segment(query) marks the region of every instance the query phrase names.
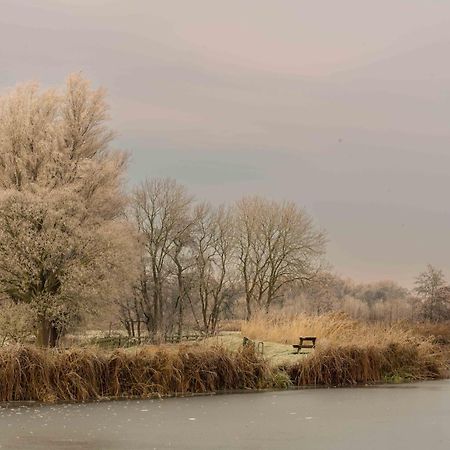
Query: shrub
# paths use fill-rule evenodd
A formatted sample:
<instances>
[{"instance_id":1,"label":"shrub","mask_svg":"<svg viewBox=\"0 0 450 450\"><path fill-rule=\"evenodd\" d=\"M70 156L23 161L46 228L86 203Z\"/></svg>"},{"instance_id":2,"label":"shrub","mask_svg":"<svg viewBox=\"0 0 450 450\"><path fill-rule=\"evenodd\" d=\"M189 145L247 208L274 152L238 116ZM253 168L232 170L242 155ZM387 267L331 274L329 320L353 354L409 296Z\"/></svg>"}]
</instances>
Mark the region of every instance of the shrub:
<instances>
[{"instance_id":1,"label":"shrub","mask_svg":"<svg viewBox=\"0 0 450 450\"><path fill-rule=\"evenodd\" d=\"M25 304L15 304L10 301L5 301L0 304L0 346L1 346L7 343L22 343L31 338L34 331L32 318L33 316L29 306Z\"/></svg>"}]
</instances>

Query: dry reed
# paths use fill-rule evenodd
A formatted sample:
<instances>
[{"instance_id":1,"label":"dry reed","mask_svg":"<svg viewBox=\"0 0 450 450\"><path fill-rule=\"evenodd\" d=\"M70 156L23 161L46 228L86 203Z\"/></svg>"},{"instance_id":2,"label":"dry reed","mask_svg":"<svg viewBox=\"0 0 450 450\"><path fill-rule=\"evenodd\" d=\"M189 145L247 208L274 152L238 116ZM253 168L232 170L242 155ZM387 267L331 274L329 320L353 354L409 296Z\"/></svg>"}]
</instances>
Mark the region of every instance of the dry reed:
<instances>
[{"instance_id":1,"label":"dry reed","mask_svg":"<svg viewBox=\"0 0 450 450\"><path fill-rule=\"evenodd\" d=\"M417 336L429 338L434 342L441 345L450 345L450 320L445 322L437 323L433 323L427 322L415 324L412 328L412 332Z\"/></svg>"},{"instance_id":2,"label":"dry reed","mask_svg":"<svg viewBox=\"0 0 450 450\"><path fill-rule=\"evenodd\" d=\"M91 349L47 350L29 346L18 345L0 348L0 401L28 401L32 400L48 402L61 401L83 401L108 397L127 397L134 396L145 397L181 393L201 393L224 390L269 388L272 379L271 370L267 364L248 349L233 353L221 348L180 348L177 352L162 350L156 351L142 347L135 351L119 350L112 352Z\"/></svg>"},{"instance_id":3,"label":"dry reed","mask_svg":"<svg viewBox=\"0 0 450 450\"><path fill-rule=\"evenodd\" d=\"M347 345L334 347L326 346L321 347L300 362L285 368L293 384L299 386L314 385L341 386L345 385L368 384L390 381L407 381L442 378L445 372L445 365L441 354L430 343L424 343L420 345L392 343L385 345L363 347L352 345Z\"/></svg>"},{"instance_id":4,"label":"dry reed","mask_svg":"<svg viewBox=\"0 0 450 450\"><path fill-rule=\"evenodd\" d=\"M331 314L319 316L297 315L266 315L258 316L242 326L242 333L253 339L265 340L282 343L297 343L299 336L312 335L318 338L316 350L306 357L295 363L281 367L289 376L294 385L347 385L388 381L418 380L438 378L445 376L447 370L445 354L435 341L423 336L419 337L416 332L402 324L388 326L384 324L372 324L355 321L342 314Z\"/></svg>"},{"instance_id":5,"label":"dry reed","mask_svg":"<svg viewBox=\"0 0 450 450\"><path fill-rule=\"evenodd\" d=\"M413 338L413 334L403 327L396 325L389 326L385 324L377 323L371 324L354 320L342 313L336 313L317 316L312 316L304 314L289 315L283 314L277 314L269 315L265 314L259 315L242 325L241 332L250 338L282 343L297 343L299 336L317 336L319 345L353 345L366 347L390 342L401 343L408 342Z\"/></svg>"},{"instance_id":6,"label":"dry reed","mask_svg":"<svg viewBox=\"0 0 450 450\"><path fill-rule=\"evenodd\" d=\"M107 351L97 348L74 348L66 350L44 349L21 345L0 347L0 401L84 401L103 398L138 397L260 388L312 385L343 385L438 378L445 375L446 367L444 354L432 339L420 337L401 325L391 327L358 323L339 314L321 317L285 316L260 317L242 325L242 331L251 338L277 342L296 343L299 335L315 335L320 339L314 352L289 364L273 367L249 347L233 352L222 347L210 347L203 345L179 346L144 346L125 350Z\"/></svg>"}]
</instances>

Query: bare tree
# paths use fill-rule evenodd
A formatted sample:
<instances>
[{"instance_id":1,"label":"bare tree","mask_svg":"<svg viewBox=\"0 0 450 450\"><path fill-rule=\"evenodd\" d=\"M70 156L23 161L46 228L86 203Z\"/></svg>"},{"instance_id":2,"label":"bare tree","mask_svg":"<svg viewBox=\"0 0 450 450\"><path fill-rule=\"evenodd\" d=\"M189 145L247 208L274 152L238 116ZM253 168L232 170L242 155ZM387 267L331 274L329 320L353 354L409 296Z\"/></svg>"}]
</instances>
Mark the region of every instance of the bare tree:
<instances>
[{"instance_id":1,"label":"bare tree","mask_svg":"<svg viewBox=\"0 0 450 450\"><path fill-rule=\"evenodd\" d=\"M336 308L338 299L336 295L336 286L339 281L334 275L324 271L317 274L314 280L306 286L304 287L303 292L304 296L308 299L311 307L310 311L317 315L320 315L332 311L335 306Z\"/></svg>"},{"instance_id":2,"label":"bare tree","mask_svg":"<svg viewBox=\"0 0 450 450\"><path fill-rule=\"evenodd\" d=\"M21 85L0 101L0 290L15 303L23 302L30 305L38 323L38 342L43 345L55 345L59 334L67 325L78 319L83 311L90 310L102 299L106 301L119 294L127 279L126 265L132 266L132 236L122 218L123 207L126 200L122 190L122 176L126 166L125 154L111 152L108 145L113 135L106 125L107 109L103 91L91 89L88 82L75 74L68 79L66 89L61 93L52 90L41 92L36 84Z\"/></svg>"},{"instance_id":3,"label":"bare tree","mask_svg":"<svg viewBox=\"0 0 450 450\"><path fill-rule=\"evenodd\" d=\"M134 288L130 289L130 294L122 296L118 299L118 303L119 309L118 314L120 322L126 330L129 337L132 338L137 338L139 342L141 342L142 332L142 326L145 322L141 302L141 292L138 286L134 286Z\"/></svg>"},{"instance_id":4,"label":"bare tree","mask_svg":"<svg viewBox=\"0 0 450 450\"><path fill-rule=\"evenodd\" d=\"M142 301L143 311L146 317L149 331L156 337L164 332L164 313L167 308L167 289L173 273L173 264L180 256L180 244L184 242L187 231L191 227L190 210L193 200L184 187L170 179L156 179L146 181L134 192L132 204L133 215L144 244L146 256L143 260L143 273L141 279Z\"/></svg>"},{"instance_id":5,"label":"bare tree","mask_svg":"<svg viewBox=\"0 0 450 450\"><path fill-rule=\"evenodd\" d=\"M433 322L437 322L443 320L447 320L450 316L450 288L447 284L442 270L437 269L431 265L428 265L425 271L418 275L415 282L416 286L415 291L422 300L422 312L424 320L429 320Z\"/></svg>"},{"instance_id":6,"label":"bare tree","mask_svg":"<svg viewBox=\"0 0 450 450\"><path fill-rule=\"evenodd\" d=\"M325 242L324 233L316 229L311 218L294 204L287 202L279 203L259 197L247 197L238 202L235 207L235 213L238 259L238 265L245 291L247 310L247 319L251 317L253 305L268 311L271 305L280 295L285 287L296 282L304 283L314 278L321 266L321 258L324 252Z\"/></svg>"},{"instance_id":7,"label":"bare tree","mask_svg":"<svg viewBox=\"0 0 450 450\"><path fill-rule=\"evenodd\" d=\"M206 335L215 332L225 301L234 294L231 274L233 261L234 242L232 217L230 211L222 207L215 209L208 204L201 204L195 210L195 223L193 233L193 254L195 263L194 270L194 294L199 302L201 314L201 327Z\"/></svg>"},{"instance_id":8,"label":"bare tree","mask_svg":"<svg viewBox=\"0 0 450 450\"><path fill-rule=\"evenodd\" d=\"M174 240L173 247L169 253L173 264L173 273L176 279L176 283L174 308L174 312L177 317L177 330L178 338L181 340L183 333L185 310L186 303L189 299L192 286L192 278L191 270L194 265L192 250L193 241L193 237L192 233L194 225L194 220L190 214L186 214L184 218L184 225Z\"/></svg>"},{"instance_id":9,"label":"bare tree","mask_svg":"<svg viewBox=\"0 0 450 450\"><path fill-rule=\"evenodd\" d=\"M444 275L442 271L429 264L426 269L416 277L415 286L416 284L415 292L419 295L424 298L431 298L435 296L438 290L446 285L446 281Z\"/></svg>"}]
</instances>

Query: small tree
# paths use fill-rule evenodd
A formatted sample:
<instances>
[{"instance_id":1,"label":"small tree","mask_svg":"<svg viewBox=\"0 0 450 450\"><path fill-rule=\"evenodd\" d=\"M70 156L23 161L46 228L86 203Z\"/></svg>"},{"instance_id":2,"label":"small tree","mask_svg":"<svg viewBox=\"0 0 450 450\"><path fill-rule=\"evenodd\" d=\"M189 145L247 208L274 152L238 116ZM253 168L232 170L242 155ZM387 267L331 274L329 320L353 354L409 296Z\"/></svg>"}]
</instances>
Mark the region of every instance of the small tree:
<instances>
[{"instance_id":1,"label":"small tree","mask_svg":"<svg viewBox=\"0 0 450 450\"><path fill-rule=\"evenodd\" d=\"M415 285L416 285L415 291L422 300L422 315L425 320L429 320L435 322L446 320L450 317L450 287L446 285L446 281L442 270L437 269L431 265L428 265L426 270L420 274L416 279Z\"/></svg>"},{"instance_id":2,"label":"small tree","mask_svg":"<svg viewBox=\"0 0 450 450\"><path fill-rule=\"evenodd\" d=\"M129 337L136 338L140 341L142 333L142 326L145 322L141 303L140 292L135 285L134 289L130 289L129 295L122 296L118 300L118 317L120 322L126 330Z\"/></svg>"},{"instance_id":3,"label":"small tree","mask_svg":"<svg viewBox=\"0 0 450 450\"><path fill-rule=\"evenodd\" d=\"M313 281L306 286L303 292L310 304L310 311L317 315L320 315L332 311L335 303L337 302L335 291L337 281L337 278L328 272L319 272Z\"/></svg>"}]
</instances>

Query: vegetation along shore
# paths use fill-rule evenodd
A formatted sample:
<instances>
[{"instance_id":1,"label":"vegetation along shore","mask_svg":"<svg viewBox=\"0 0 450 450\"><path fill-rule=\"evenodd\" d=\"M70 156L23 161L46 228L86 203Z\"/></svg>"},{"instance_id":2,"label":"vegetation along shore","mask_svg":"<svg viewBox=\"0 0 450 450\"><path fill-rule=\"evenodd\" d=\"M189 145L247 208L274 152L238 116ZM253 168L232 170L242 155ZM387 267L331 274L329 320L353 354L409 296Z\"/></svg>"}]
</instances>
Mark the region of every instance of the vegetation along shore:
<instances>
[{"instance_id":1,"label":"vegetation along shore","mask_svg":"<svg viewBox=\"0 0 450 450\"><path fill-rule=\"evenodd\" d=\"M326 316L318 317L299 316L291 317L256 318L243 324L241 332L226 332L199 342L158 345L145 345L109 350L96 346L51 349L19 344L6 346L0 349L0 401L38 401L45 402L94 400L110 398L146 397L224 391L270 389L283 389L293 386L348 386L442 378L447 375L447 357L444 346L434 343L432 337L415 334L399 325L387 328L379 325L371 326L339 316ZM317 348L306 354L293 354L289 333L301 325L306 330L319 335ZM241 345L243 332L257 340L264 338L267 350L262 355L254 345Z\"/></svg>"}]
</instances>

